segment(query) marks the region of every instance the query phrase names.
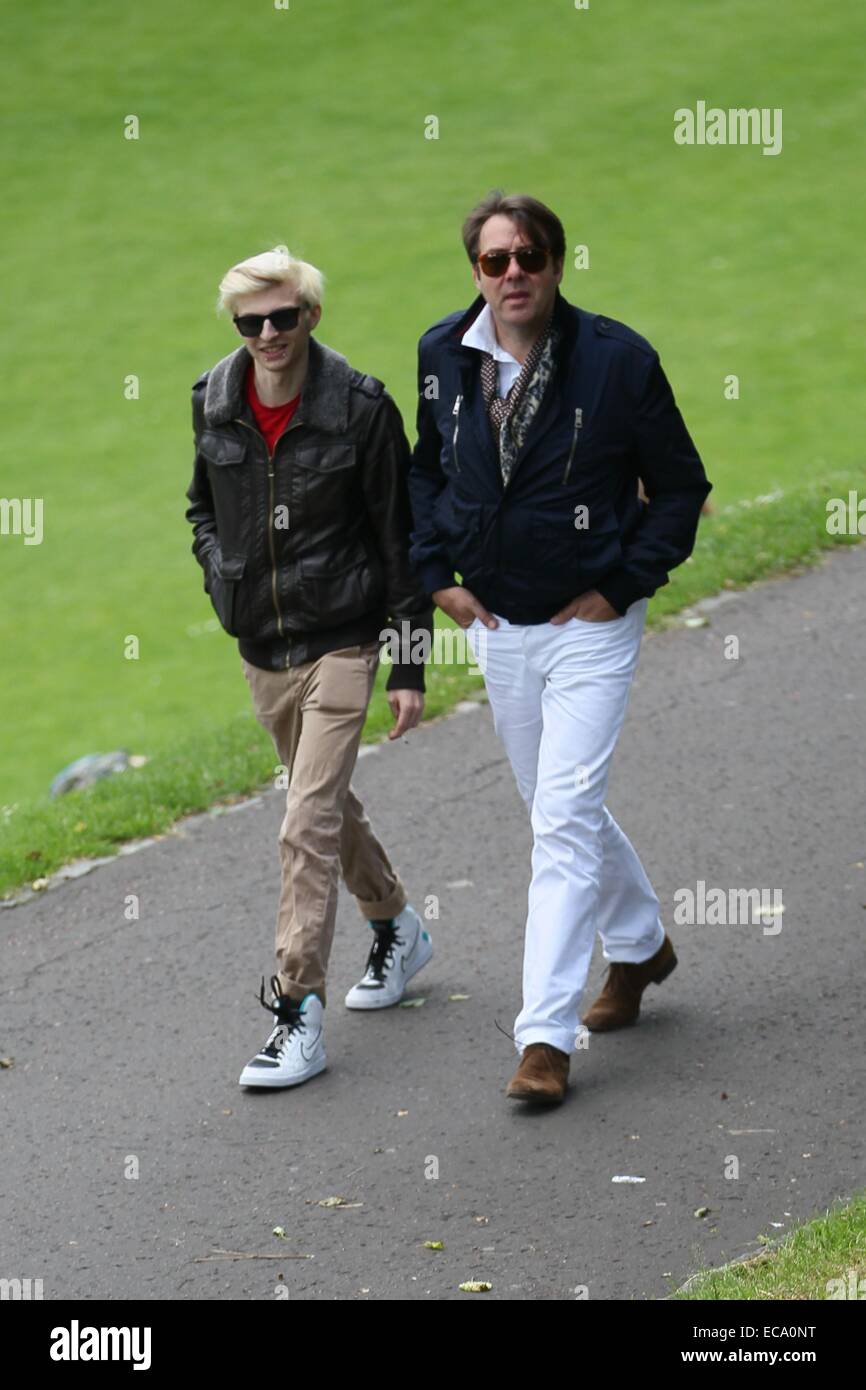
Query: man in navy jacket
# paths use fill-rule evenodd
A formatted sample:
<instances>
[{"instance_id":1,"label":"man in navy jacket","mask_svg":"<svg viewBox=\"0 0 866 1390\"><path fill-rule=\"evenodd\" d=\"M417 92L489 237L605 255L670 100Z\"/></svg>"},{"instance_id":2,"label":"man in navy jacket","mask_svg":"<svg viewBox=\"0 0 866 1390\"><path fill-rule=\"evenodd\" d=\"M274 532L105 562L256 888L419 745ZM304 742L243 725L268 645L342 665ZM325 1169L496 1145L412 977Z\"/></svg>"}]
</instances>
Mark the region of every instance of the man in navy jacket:
<instances>
[{"instance_id":1,"label":"man in navy jacket","mask_svg":"<svg viewBox=\"0 0 866 1390\"><path fill-rule=\"evenodd\" d=\"M531 817L534 839L523 967L523 1005L513 1037L521 1060L505 1094L512 1098L557 1102L566 1094L570 1055L585 1034L635 1021L646 984L664 979L677 964L651 885L629 841L604 805L610 760L624 718L649 598L693 549L698 518L710 487L654 347L625 324L571 305L560 293L566 238L558 216L532 197L493 192L467 216L462 232L478 296L470 307L441 319L419 341L418 435L409 479L414 523L410 553L426 591L464 629L482 668L495 724ZM581 1021L578 1010L597 930L610 966L602 994Z\"/></svg>"}]
</instances>

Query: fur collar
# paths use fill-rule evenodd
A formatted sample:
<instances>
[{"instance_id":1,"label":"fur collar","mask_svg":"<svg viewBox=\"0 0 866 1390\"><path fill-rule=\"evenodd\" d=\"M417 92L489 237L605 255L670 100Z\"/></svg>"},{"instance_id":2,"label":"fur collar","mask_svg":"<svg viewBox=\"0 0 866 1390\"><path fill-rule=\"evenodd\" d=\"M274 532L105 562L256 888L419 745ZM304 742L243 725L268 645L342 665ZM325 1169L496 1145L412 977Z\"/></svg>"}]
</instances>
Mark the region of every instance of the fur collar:
<instances>
[{"instance_id":1,"label":"fur collar","mask_svg":"<svg viewBox=\"0 0 866 1390\"><path fill-rule=\"evenodd\" d=\"M353 372L345 356L311 338L309 344L309 364L296 417L315 428L331 432L345 430L348 426L349 402L349 387ZM244 383L250 357L246 346L242 345L213 367L208 376L204 404L205 423L211 426L219 426L241 416L246 405Z\"/></svg>"}]
</instances>

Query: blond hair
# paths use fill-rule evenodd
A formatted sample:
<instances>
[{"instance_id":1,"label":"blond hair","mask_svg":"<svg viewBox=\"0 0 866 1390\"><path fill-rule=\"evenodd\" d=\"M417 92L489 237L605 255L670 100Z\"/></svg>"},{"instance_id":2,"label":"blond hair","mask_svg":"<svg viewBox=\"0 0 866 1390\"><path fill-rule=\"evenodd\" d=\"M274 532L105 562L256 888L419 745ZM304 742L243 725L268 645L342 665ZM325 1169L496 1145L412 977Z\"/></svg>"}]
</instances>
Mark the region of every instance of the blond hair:
<instances>
[{"instance_id":1,"label":"blond hair","mask_svg":"<svg viewBox=\"0 0 866 1390\"><path fill-rule=\"evenodd\" d=\"M325 278L320 271L309 263L293 257L286 246L278 246L268 251L249 258L233 266L220 281L217 309L235 313L238 298L264 290L273 285L286 284L296 291L302 303L308 307L321 306Z\"/></svg>"}]
</instances>

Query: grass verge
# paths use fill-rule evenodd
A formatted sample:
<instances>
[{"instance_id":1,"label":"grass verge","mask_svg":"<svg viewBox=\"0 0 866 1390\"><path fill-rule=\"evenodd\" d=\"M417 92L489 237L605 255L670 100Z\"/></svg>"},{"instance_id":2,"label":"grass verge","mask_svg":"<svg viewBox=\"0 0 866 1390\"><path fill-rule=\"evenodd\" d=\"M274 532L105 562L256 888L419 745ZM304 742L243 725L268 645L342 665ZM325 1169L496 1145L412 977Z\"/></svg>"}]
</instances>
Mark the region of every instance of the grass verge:
<instances>
[{"instance_id":1,"label":"grass verge","mask_svg":"<svg viewBox=\"0 0 866 1390\"><path fill-rule=\"evenodd\" d=\"M701 1271L670 1297L677 1300L817 1300L862 1298L866 1289L866 1193L859 1193L850 1201L791 1231L782 1242L755 1255L715 1270Z\"/></svg>"}]
</instances>

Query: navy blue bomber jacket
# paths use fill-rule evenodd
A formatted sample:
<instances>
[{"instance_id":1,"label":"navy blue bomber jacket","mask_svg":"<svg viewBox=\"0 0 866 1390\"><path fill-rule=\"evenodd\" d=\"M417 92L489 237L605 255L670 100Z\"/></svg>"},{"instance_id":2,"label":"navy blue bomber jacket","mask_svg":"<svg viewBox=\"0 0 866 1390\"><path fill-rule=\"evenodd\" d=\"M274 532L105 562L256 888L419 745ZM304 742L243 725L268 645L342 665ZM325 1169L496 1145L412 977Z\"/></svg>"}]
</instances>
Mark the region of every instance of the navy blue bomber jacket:
<instances>
[{"instance_id":1,"label":"navy blue bomber jacket","mask_svg":"<svg viewBox=\"0 0 866 1390\"><path fill-rule=\"evenodd\" d=\"M455 572L488 610L516 623L543 623L585 590L597 589L620 614L668 582L668 573L691 554L702 505L711 488L652 344L626 325L569 304L557 289L553 321L561 331L556 367L506 486L502 482L496 443L482 398L479 351L462 345L462 337L485 303L480 295L467 310L451 314L426 331L419 343L417 440L408 477L414 522L410 555L427 593L456 584ZM641 479L650 504L639 501L637 478Z\"/></svg>"}]
</instances>

